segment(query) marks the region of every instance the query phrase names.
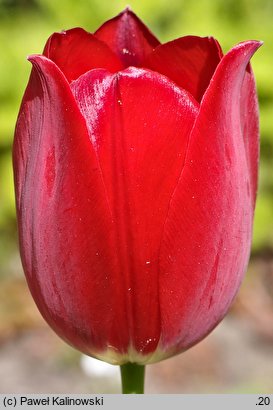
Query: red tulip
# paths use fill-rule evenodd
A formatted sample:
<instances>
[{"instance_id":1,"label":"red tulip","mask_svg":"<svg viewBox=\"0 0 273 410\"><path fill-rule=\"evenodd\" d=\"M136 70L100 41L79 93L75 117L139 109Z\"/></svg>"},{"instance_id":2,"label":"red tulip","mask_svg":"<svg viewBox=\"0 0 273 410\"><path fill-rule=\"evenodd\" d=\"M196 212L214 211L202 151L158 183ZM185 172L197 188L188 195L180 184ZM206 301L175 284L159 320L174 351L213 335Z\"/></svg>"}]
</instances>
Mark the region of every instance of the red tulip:
<instances>
[{"instance_id":1,"label":"red tulip","mask_svg":"<svg viewBox=\"0 0 273 410\"><path fill-rule=\"evenodd\" d=\"M249 61L260 43L256 41L246 41L235 46L224 57L217 41L211 37L186 36L162 45L131 11L126 10L91 34L79 28L53 34L47 42L43 54L29 57L33 67L18 118L14 147L14 169L21 253L24 269L31 292L44 318L61 337L83 352L112 363L122 364L129 361L143 364L157 361L182 351L204 338L224 317L237 291L247 266L250 249L257 183L258 145L258 114L255 84Z\"/></svg>"}]
</instances>

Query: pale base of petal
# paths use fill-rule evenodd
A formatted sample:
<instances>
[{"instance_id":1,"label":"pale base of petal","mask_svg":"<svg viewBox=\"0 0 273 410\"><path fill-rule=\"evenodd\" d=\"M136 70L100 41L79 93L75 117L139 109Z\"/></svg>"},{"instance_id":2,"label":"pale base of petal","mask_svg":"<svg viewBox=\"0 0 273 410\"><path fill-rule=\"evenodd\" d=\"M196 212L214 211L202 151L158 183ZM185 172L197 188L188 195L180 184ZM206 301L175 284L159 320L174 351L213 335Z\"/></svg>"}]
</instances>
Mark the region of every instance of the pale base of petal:
<instances>
[{"instance_id":1,"label":"pale base of petal","mask_svg":"<svg viewBox=\"0 0 273 410\"><path fill-rule=\"evenodd\" d=\"M93 352L89 355L98 359L114 365L122 365L128 363L135 363L140 365L144 365L153 363L161 361L165 359L178 353L173 350L164 351L159 347L154 351L150 353L146 354L142 354L141 352L135 350L135 348L131 346L128 349L126 353L122 353L115 348L110 345L106 350L98 352Z\"/></svg>"}]
</instances>

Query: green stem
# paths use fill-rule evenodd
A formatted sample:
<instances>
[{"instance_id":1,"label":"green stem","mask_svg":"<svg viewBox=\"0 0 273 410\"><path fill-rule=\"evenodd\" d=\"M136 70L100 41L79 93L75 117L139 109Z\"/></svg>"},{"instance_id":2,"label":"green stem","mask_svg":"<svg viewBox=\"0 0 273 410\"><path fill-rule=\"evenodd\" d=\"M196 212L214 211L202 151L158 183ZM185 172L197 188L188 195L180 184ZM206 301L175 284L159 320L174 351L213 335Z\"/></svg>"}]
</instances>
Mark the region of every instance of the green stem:
<instances>
[{"instance_id":1,"label":"green stem","mask_svg":"<svg viewBox=\"0 0 273 410\"><path fill-rule=\"evenodd\" d=\"M144 392L144 382L145 370L145 366L132 363L126 363L128 364L121 365L120 368L121 372L122 388L122 393L125 394L143 394Z\"/></svg>"}]
</instances>

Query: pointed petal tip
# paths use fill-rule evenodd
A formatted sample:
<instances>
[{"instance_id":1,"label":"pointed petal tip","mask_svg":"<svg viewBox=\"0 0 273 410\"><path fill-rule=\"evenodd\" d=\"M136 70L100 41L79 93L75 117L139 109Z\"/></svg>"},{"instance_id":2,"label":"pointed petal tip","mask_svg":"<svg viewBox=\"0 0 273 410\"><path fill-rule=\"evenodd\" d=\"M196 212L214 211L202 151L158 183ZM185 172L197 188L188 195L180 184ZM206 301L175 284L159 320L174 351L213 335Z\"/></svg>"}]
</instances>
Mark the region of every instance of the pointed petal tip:
<instances>
[{"instance_id":1,"label":"pointed petal tip","mask_svg":"<svg viewBox=\"0 0 273 410\"><path fill-rule=\"evenodd\" d=\"M27 56L27 60L33 64L35 64L35 62L39 62L39 60L47 59L46 57L40 54L32 54Z\"/></svg>"},{"instance_id":2,"label":"pointed petal tip","mask_svg":"<svg viewBox=\"0 0 273 410\"><path fill-rule=\"evenodd\" d=\"M255 40L248 40L239 43L232 48L233 49L242 49L246 48L251 52L252 50L252 54L259 48L263 45L263 41Z\"/></svg>"},{"instance_id":3,"label":"pointed petal tip","mask_svg":"<svg viewBox=\"0 0 273 410\"><path fill-rule=\"evenodd\" d=\"M125 68L131 65L136 66L141 66L146 56L152 52L160 43L159 41L149 29L135 13L128 7L116 16L105 22L96 30L94 34L96 38L108 45L111 50L119 57Z\"/></svg>"},{"instance_id":4,"label":"pointed petal tip","mask_svg":"<svg viewBox=\"0 0 273 410\"><path fill-rule=\"evenodd\" d=\"M122 18L124 15L124 17L129 19L131 18L139 20L142 22L142 21L136 13L135 13L131 7L132 6L127 5L123 10L114 17L113 18L113 19L118 18Z\"/></svg>"},{"instance_id":5,"label":"pointed petal tip","mask_svg":"<svg viewBox=\"0 0 273 410\"><path fill-rule=\"evenodd\" d=\"M262 41L252 40L246 40L248 41L244 41L237 44L233 47L225 54L224 58L228 59L226 60L237 58L241 55L241 62L247 65L247 64L257 50L263 43Z\"/></svg>"},{"instance_id":6,"label":"pointed petal tip","mask_svg":"<svg viewBox=\"0 0 273 410\"><path fill-rule=\"evenodd\" d=\"M32 54L27 56L27 61L29 61L32 65L34 67L38 65L39 65L40 57L42 57L42 55L38 54Z\"/></svg>"},{"instance_id":7,"label":"pointed petal tip","mask_svg":"<svg viewBox=\"0 0 273 410\"><path fill-rule=\"evenodd\" d=\"M32 55L27 55L27 59L26 57L27 61L32 62L32 60L35 55L31 54Z\"/></svg>"},{"instance_id":8,"label":"pointed petal tip","mask_svg":"<svg viewBox=\"0 0 273 410\"><path fill-rule=\"evenodd\" d=\"M65 77L58 67L55 63L55 62L45 56L41 54L32 54L27 57L27 59L32 65L33 69L36 73L38 77L42 81L46 80L45 81L47 82L46 78L55 77L55 81L57 77L62 83L64 80L65 84L67 81Z\"/></svg>"},{"instance_id":9,"label":"pointed petal tip","mask_svg":"<svg viewBox=\"0 0 273 410\"><path fill-rule=\"evenodd\" d=\"M131 7L132 6L127 5L121 12L116 15L111 19L110 20L118 18L122 18L124 16L128 17L132 16L136 18L138 18L136 14L137 13L134 13Z\"/></svg>"},{"instance_id":10,"label":"pointed petal tip","mask_svg":"<svg viewBox=\"0 0 273 410\"><path fill-rule=\"evenodd\" d=\"M32 54L27 56L27 60L32 64L32 66L38 70L39 70L39 67L43 66L47 63L51 63L55 65L52 61L45 56L41 54Z\"/></svg>"},{"instance_id":11,"label":"pointed petal tip","mask_svg":"<svg viewBox=\"0 0 273 410\"><path fill-rule=\"evenodd\" d=\"M262 40L254 40L250 41L253 45L255 49L254 51L258 50L264 43Z\"/></svg>"},{"instance_id":12,"label":"pointed petal tip","mask_svg":"<svg viewBox=\"0 0 273 410\"><path fill-rule=\"evenodd\" d=\"M133 12L131 6L129 5L127 5L123 11L122 10L121 14L131 13L130 12L132 13Z\"/></svg>"},{"instance_id":13,"label":"pointed petal tip","mask_svg":"<svg viewBox=\"0 0 273 410\"><path fill-rule=\"evenodd\" d=\"M257 45L255 46L259 47L261 46L265 43L261 40L250 40L245 42L248 43L248 42L254 44L252 45Z\"/></svg>"}]
</instances>

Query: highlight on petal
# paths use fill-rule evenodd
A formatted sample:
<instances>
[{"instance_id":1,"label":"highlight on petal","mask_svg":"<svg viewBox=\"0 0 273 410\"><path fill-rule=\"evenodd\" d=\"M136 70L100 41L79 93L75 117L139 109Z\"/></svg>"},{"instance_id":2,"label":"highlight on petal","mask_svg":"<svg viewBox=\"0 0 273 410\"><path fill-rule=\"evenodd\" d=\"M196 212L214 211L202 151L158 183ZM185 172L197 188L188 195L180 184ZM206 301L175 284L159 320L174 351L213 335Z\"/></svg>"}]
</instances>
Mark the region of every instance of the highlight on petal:
<instances>
[{"instance_id":1,"label":"highlight on petal","mask_svg":"<svg viewBox=\"0 0 273 410\"><path fill-rule=\"evenodd\" d=\"M63 338L83 352L95 355L113 345L121 352L127 349L129 342L127 312L124 298L126 293L122 276L116 269L116 251L113 239L113 225L99 164L88 134L85 122L77 106L66 79L54 63L43 56L32 56L33 69L18 119L14 147L14 159L16 184L19 188L18 214L21 251L24 268L31 292L42 314L54 330ZM116 322L122 324L117 329Z\"/></svg>"},{"instance_id":2,"label":"highlight on petal","mask_svg":"<svg viewBox=\"0 0 273 410\"><path fill-rule=\"evenodd\" d=\"M124 11L114 18L103 24L95 33L96 38L106 43L111 48L124 64L124 67L133 66L141 66L145 56L154 50L160 43L156 38L144 24L130 9L126 8Z\"/></svg>"},{"instance_id":3,"label":"highlight on petal","mask_svg":"<svg viewBox=\"0 0 273 410\"><path fill-rule=\"evenodd\" d=\"M122 277L127 303L126 309L129 314L129 330L133 347L137 352L147 355L155 352L161 333L161 320L160 303L158 299L158 256L163 228L171 197L176 186L183 166L190 132L196 117L199 107L189 94L161 75L144 69L131 68L114 75L98 69L90 71L71 84L72 90L88 126L90 137L96 147L115 228L117 252L119 263L119 273L112 270L111 275Z\"/></svg>"},{"instance_id":4,"label":"highlight on petal","mask_svg":"<svg viewBox=\"0 0 273 410\"><path fill-rule=\"evenodd\" d=\"M251 192L251 174L249 170L243 134L241 104L239 96L242 92L247 64L260 43L254 41L250 41L236 46L222 59L203 98L198 116L191 135L185 165L179 182L172 198L163 236L160 257L160 277L159 281L162 328L161 348L167 351L173 348L178 352L189 347L201 339L218 324L225 314L238 289L249 258L253 215L253 206ZM257 133L252 139L258 139ZM252 167L257 167L253 162Z\"/></svg>"},{"instance_id":5,"label":"highlight on petal","mask_svg":"<svg viewBox=\"0 0 273 410\"><path fill-rule=\"evenodd\" d=\"M198 102L200 102L206 89L208 86L213 74L223 55L219 43L212 37L185 36L161 45L156 48L153 52L148 55L143 64L146 67L165 75L172 80L179 86L190 92Z\"/></svg>"},{"instance_id":6,"label":"highlight on petal","mask_svg":"<svg viewBox=\"0 0 273 410\"><path fill-rule=\"evenodd\" d=\"M43 54L48 58L55 62L55 63L65 75L69 82L76 79L81 75L90 70L96 68L103 68L108 70L111 72L116 72L122 69L122 64L119 59L107 45L99 40L92 34L80 28L76 28L58 33L54 33L47 41Z\"/></svg>"}]
</instances>

